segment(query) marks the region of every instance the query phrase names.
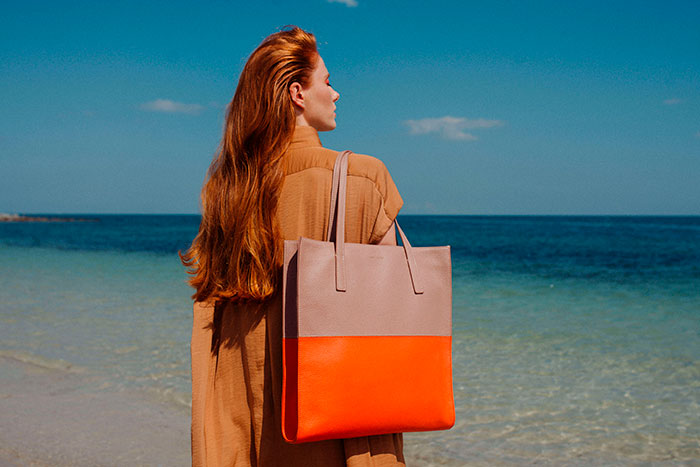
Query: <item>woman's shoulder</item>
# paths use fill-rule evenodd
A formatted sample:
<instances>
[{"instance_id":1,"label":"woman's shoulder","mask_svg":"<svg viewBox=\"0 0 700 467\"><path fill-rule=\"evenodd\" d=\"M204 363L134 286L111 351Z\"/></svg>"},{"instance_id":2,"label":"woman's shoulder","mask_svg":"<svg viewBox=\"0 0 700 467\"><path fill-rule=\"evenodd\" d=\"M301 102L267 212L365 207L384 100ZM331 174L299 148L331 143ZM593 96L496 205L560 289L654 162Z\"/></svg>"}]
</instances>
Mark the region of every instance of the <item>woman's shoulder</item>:
<instances>
[{"instance_id":1,"label":"woman's shoulder","mask_svg":"<svg viewBox=\"0 0 700 467\"><path fill-rule=\"evenodd\" d=\"M393 180L384 162L378 158L370 155L358 153L351 153L348 162L348 172L349 176L354 176L363 177L372 181L384 196L391 192L397 191Z\"/></svg>"},{"instance_id":2,"label":"woman's shoulder","mask_svg":"<svg viewBox=\"0 0 700 467\"><path fill-rule=\"evenodd\" d=\"M364 176L371 179L375 179L383 177L386 173L388 176L388 171L383 161L377 157L365 154L357 153L352 152L348 160L348 168L349 174L359 176Z\"/></svg>"},{"instance_id":3,"label":"woman's shoulder","mask_svg":"<svg viewBox=\"0 0 700 467\"><path fill-rule=\"evenodd\" d=\"M314 147L312 148L306 148L290 151L287 161L287 169L286 173L289 175L313 168L324 168L332 171L335 163L336 158L341 151L331 149L323 147ZM368 179L378 185L383 186L390 182L393 186L393 182L385 165L379 158L370 155L352 152L348 160L348 176L363 177Z\"/></svg>"},{"instance_id":4,"label":"woman's shoulder","mask_svg":"<svg viewBox=\"0 0 700 467\"><path fill-rule=\"evenodd\" d=\"M352 198L366 208L371 207L367 212L368 217L367 224L373 226L369 236L369 243L377 243L387 232L403 204L401 196L384 162L378 158L370 155L352 152L348 160L348 193L355 193ZM288 154L286 175L290 178L289 190L293 186L300 190L315 181L321 184L329 182L339 152L331 149L320 147L292 149Z\"/></svg>"}]
</instances>

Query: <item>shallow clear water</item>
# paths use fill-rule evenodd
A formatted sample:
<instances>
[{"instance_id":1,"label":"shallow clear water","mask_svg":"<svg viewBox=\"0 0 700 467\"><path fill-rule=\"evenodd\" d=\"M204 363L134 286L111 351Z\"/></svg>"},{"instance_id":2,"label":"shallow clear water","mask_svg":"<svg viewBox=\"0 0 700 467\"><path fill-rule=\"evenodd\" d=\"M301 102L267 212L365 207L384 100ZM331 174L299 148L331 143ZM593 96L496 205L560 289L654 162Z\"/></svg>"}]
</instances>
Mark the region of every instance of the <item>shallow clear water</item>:
<instances>
[{"instance_id":1,"label":"shallow clear water","mask_svg":"<svg viewBox=\"0 0 700 467\"><path fill-rule=\"evenodd\" d=\"M479 465L535 463L549 465L627 464L664 461L675 465L700 461L700 217L502 217L402 216L399 221L414 245L452 244L454 301L453 358L457 424L447 432L406 434L406 454L422 464ZM189 404L189 341L191 329L191 292L175 252L186 247L199 226L197 216L94 216L95 222L0 224L0 354L100 376L95 390L125 386L147 390L171 403Z\"/></svg>"}]
</instances>

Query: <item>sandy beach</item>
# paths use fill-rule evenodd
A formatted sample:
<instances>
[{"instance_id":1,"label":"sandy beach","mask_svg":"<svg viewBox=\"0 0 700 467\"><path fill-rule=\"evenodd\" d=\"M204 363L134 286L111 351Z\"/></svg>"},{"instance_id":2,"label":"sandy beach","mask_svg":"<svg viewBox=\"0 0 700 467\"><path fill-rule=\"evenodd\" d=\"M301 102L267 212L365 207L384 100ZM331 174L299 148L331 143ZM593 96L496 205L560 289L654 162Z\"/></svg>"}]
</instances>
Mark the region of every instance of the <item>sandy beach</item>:
<instances>
[{"instance_id":1,"label":"sandy beach","mask_svg":"<svg viewBox=\"0 0 700 467\"><path fill-rule=\"evenodd\" d=\"M0 442L0 464L4 466L85 466L146 465L183 466L190 465L189 413L186 409L153 401L146 393L123 391L111 392L108 387L94 391L94 382L90 377L69 368L50 368L1 355L0 360Z\"/></svg>"}]
</instances>

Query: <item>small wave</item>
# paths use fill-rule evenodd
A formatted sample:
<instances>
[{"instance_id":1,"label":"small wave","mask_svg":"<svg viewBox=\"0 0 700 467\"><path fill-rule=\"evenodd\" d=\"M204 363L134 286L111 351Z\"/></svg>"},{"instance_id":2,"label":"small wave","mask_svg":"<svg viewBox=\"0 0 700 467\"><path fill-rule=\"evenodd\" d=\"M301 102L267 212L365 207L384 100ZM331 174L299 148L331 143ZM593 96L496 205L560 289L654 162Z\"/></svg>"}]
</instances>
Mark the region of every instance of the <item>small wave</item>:
<instances>
[{"instance_id":1,"label":"small wave","mask_svg":"<svg viewBox=\"0 0 700 467\"><path fill-rule=\"evenodd\" d=\"M60 370L75 373L84 373L87 369L73 364L73 363L60 359L53 359L42 356L21 351L7 350L0 350L0 358L6 358L47 369Z\"/></svg>"},{"instance_id":2,"label":"small wave","mask_svg":"<svg viewBox=\"0 0 700 467\"><path fill-rule=\"evenodd\" d=\"M175 389L171 387L151 386L144 389L150 396L163 403L183 409L191 409L192 406L191 393Z\"/></svg>"}]
</instances>

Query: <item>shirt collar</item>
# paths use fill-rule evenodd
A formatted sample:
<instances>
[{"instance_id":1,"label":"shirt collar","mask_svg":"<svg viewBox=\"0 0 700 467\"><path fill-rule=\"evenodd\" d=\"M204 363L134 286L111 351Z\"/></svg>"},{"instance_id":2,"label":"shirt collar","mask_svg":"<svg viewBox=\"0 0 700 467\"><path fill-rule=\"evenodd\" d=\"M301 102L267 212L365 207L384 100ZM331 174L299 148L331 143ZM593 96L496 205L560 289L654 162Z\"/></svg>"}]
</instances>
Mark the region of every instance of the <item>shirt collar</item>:
<instances>
[{"instance_id":1,"label":"shirt collar","mask_svg":"<svg viewBox=\"0 0 700 467\"><path fill-rule=\"evenodd\" d=\"M322 145L316 129L310 126L296 126L293 134L292 141L290 145L290 149L296 149L310 147L321 147Z\"/></svg>"}]
</instances>

